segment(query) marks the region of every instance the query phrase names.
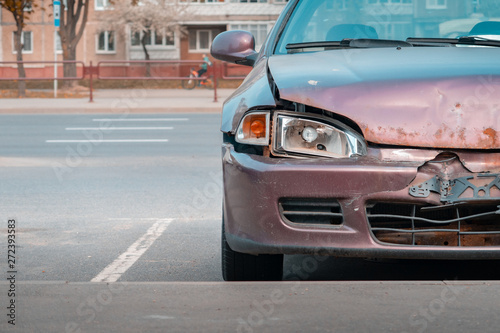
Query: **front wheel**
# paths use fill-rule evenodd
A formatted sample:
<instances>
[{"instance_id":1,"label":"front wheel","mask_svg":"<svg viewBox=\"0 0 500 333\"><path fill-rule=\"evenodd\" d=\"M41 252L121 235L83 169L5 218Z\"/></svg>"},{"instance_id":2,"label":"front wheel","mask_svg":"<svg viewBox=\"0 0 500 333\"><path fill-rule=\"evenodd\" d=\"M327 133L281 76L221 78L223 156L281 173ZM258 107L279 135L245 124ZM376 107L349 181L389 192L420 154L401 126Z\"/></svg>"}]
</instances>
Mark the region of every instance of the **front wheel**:
<instances>
[{"instance_id":1,"label":"front wheel","mask_svg":"<svg viewBox=\"0 0 500 333\"><path fill-rule=\"evenodd\" d=\"M185 89L191 90L195 88L196 84L198 81L193 79L193 78L192 74L189 79L182 80L182 87Z\"/></svg>"},{"instance_id":2,"label":"front wheel","mask_svg":"<svg viewBox=\"0 0 500 333\"><path fill-rule=\"evenodd\" d=\"M272 255L266 254L254 255L242 253L232 250L226 240L224 225L224 218L223 216L222 231L222 267L223 279L226 281L278 281L282 280L284 254Z\"/></svg>"}]
</instances>

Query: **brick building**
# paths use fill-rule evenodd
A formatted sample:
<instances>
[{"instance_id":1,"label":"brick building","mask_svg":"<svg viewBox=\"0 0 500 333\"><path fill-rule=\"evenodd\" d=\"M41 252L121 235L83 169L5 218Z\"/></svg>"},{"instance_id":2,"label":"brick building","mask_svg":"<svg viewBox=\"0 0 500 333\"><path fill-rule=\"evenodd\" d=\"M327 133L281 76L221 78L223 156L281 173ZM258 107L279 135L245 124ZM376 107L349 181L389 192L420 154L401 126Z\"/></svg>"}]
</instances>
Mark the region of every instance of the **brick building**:
<instances>
[{"instance_id":1,"label":"brick building","mask_svg":"<svg viewBox=\"0 0 500 333\"><path fill-rule=\"evenodd\" d=\"M258 47L262 43L267 33L286 4L287 0L177 0L189 4L192 20L182 23L188 32L182 36L164 37L153 32L148 47L148 51L152 60L201 60L203 53L208 53L211 41L219 33L226 30L241 29L248 30L254 33ZM90 0L89 15L85 30L77 48L77 59L87 64L91 61L95 64L100 61L117 60L139 60L144 59L144 54L137 35L133 35L126 26L120 33L112 31L103 31L99 20L99 16L112 9L107 0ZM33 0L46 10L35 10L24 28L23 39L23 61L53 61L56 51L58 60L62 60L62 52L58 35L54 26L50 0ZM15 55L13 33L16 28L11 14L3 8L0 12L0 62L15 61ZM33 69L48 66L40 64L31 64L26 67Z\"/></svg>"}]
</instances>

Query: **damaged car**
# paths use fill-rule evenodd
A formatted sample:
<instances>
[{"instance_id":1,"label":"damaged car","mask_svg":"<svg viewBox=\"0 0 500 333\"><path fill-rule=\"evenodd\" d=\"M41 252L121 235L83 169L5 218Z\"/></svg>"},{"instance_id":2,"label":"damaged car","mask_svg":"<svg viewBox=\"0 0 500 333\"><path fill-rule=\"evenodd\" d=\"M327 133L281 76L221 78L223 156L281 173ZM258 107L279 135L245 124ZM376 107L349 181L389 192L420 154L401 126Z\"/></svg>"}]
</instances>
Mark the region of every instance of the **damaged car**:
<instances>
[{"instance_id":1,"label":"damaged car","mask_svg":"<svg viewBox=\"0 0 500 333\"><path fill-rule=\"evenodd\" d=\"M500 15L500 1L357 0L353 1L318 0L290 0L257 53L253 35L244 31L228 31L216 36L211 48L212 55L220 60L253 67L243 84L224 102L221 129L223 135L222 156L224 185L222 239L222 268L224 280L281 280L284 254L308 254L343 257L413 259L500 259L500 23L487 18ZM467 34L451 38L441 36L439 26L444 22L472 17L482 19Z\"/></svg>"}]
</instances>

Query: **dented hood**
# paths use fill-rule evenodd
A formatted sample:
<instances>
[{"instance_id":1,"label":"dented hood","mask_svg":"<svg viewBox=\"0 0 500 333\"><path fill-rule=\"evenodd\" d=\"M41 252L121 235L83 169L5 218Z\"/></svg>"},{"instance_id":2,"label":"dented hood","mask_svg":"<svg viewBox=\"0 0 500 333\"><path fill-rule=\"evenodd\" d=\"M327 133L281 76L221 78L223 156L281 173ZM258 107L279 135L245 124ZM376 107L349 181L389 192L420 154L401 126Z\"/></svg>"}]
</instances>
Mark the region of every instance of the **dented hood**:
<instances>
[{"instance_id":1,"label":"dented hood","mask_svg":"<svg viewBox=\"0 0 500 333\"><path fill-rule=\"evenodd\" d=\"M349 118L358 124L367 141L380 144L441 148L468 149L500 149L500 48L468 47L405 47L401 48L347 49L274 56L269 59L269 69L283 99L331 111Z\"/></svg>"}]
</instances>

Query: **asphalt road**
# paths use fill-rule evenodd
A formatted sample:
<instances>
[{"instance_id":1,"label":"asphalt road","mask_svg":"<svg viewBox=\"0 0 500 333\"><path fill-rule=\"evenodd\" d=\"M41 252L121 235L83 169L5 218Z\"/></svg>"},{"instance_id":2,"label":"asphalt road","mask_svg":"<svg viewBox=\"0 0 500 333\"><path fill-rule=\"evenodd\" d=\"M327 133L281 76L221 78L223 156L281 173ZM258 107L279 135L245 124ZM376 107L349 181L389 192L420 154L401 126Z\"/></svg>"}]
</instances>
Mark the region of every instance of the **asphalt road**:
<instances>
[{"instance_id":1,"label":"asphalt road","mask_svg":"<svg viewBox=\"0 0 500 333\"><path fill-rule=\"evenodd\" d=\"M59 281L86 282L93 278L159 221L166 228L139 259L121 278L128 281L220 281L219 256L221 184L219 115L183 115L131 115L126 116L84 115L0 116L0 195L2 199L0 215L6 224L8 218L16 218L19 249L19 279L31 281Z\"/></svg>"},{"instance_id":2,"label":"asphalt road","mask_svg":"<svg viewBox=\"0 0 500 333\"><path fill-rule=\"evenodd\" d=\"M16 219L16 281L21 287L18 295L20 303L17 332L84 332L242 331L330 331L341 332L432 331L451 332L476 326L486 332L500 321L489 317L491 308L498 304L499 283L498 262L373 261L331 258L314 262L307 256L290 256L285 259L285 284L221 284L220 262L221 182L219 114L153 114L99 115L0 115L0 232L1 274L7 276L7 220ZM114 281L126 285L125 292L111 293L116 299L96 318L79 310L86 294L98 298ZM272 303L281 305L281 314L259 309L276 289L295 297L293 301ZM459 301L454 303L440 296L449 290L449 282L470 290L454 294ZM422 306L444 315L418 322ZM8 281L0 284L0 307L6 312ZM0 332L17 328L6 324L5 314L0 312ZM251 317L256 308L265 318L261 321ZM127 319L116 323L119 313L127 313ZM295 317L286 311L305 311L301 316ZM160 308L150 309L152 301L163 304ZM64 325L75 322L79 325L75 330ZM387 321L387 310L395 321ZM294 284L296 280L302 281L299 288ZM51 311L43 306L51 303ZM311 281L331 281L323 284ZM315 298L327 297L315 303ZM466 310L467 317L459 317Z\"/></svg>"}]
</instances>

